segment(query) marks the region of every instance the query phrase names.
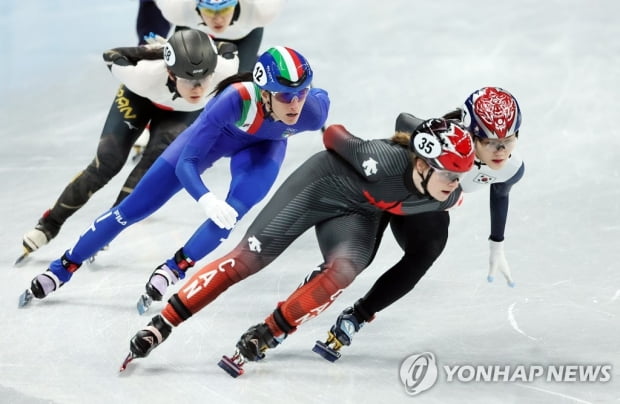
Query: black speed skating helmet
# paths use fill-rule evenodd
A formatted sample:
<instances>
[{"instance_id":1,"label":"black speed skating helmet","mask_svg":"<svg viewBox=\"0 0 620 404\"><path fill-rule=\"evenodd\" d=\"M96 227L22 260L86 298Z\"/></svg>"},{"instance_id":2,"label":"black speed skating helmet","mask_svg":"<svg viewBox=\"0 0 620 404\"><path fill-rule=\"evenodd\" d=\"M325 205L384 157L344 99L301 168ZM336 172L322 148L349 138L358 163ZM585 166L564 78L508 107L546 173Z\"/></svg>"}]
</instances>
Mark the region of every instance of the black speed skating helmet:
<instances>
[{"instance_id":1,"label":"black speed skating helmet","mask_svg":"<svg viewBox=\"0 0 620 404\"><path fill-rule=\"evenodd\" d=\"M193 80L199 80L214 72L217 62L217 51L213 42L207 34L201 31L192 29L186 29L174 33L168 40L164 48L164 60L171 72L176 76L184 79Z\"/></svg>"}]
</instances>

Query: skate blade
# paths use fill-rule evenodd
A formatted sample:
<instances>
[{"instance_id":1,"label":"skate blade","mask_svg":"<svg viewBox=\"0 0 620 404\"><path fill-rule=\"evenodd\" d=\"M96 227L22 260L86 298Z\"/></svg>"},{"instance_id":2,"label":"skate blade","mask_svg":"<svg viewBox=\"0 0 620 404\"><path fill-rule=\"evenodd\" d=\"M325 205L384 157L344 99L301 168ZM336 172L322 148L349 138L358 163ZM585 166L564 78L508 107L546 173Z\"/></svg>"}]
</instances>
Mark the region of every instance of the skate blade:
<instances>
[{"instance_id":1,"label":"skate blade","mask_svg":"<svg viewBox=\"0 0 620 404\"><path fill-rule=\"evenodd\" d=\"M137 356L131 352L130 352L125 359L121 365L119 371L119 373L125 371L125 370L130 362L132 362Z\"/></svg>"},{"instance_id":2,"label":"skate blade","mask_svg":"<svg viewBox=\"0 0 620 404\"><path fill-rule=\"evenodd\" d=\"M139 315L143 315L149 310L153 300L149 295L143 294L139 299L137 303L137 310L139 314Z\"/></svg>"},{"instance_id":3,"label":"skate blade","mask_svg":"<svg viewBox=\"0 0 620 404\"><path fill-rule=\"evenodd\" d=\"M26 289L19 297L18 305L18 309L24 307L29 304L32 300L34 296L31 291L30 289Z\"/></svg>"},{"instance_id":4,"label":"skate blade","mask_svg":"<svg viewBox=\"0 0 620 404\"><path fill-rule=\"evenodd\" d=\"M136 163L143 155L144 149L142 146L138 146L134 145L133 148L134 154L131 159L133 163Z\"/></svg>"},{"instance_id":5,"label":"skate blade","mask_svg":"<svg viewBox=\"0 0 620 404\"><path fill-rule=\"evenodd\" d=\"M325 343L321 341L316 341L316 343L312 350L314 352L318 354L328 361L333 362L337 361L341 357L341 353L334 349L330 347Z\"/></svg>"},{"instance_id":6,"label":"skate blade","mask_svg":"<svg viewBox=\"0 0 620 404\"><path fill-rule=\"evenodd\" d=\"M236 378L241 375L244 374L244 370L241 365L236 363L233 359L225 355L224 355L220 361L218 362L218 366L228 373L228 374L234 378Z\"/></svg>"},{"instance_id":7,"label":"skate blade","mask_svg":"<svg viewBox=\"0 0 620 404\"><path fill-rule=\"evenodd\" d=\"M25 259L29 257L30 253L29 251L24 251L24 253L20 256L18 257L14 263L14 266L17 266L22 263Z\"/></svg>"}]
</instances>

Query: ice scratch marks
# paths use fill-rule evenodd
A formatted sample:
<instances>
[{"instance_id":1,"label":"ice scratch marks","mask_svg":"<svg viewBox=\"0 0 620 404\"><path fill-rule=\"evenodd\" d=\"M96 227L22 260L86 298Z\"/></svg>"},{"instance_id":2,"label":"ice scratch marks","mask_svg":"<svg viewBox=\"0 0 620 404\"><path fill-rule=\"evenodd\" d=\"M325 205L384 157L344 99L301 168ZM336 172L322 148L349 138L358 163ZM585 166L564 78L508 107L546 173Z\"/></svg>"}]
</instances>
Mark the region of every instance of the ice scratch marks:
<instances>
[{"instance_id":1,"label":"ice scratch marks","mask_svg":"<svg viewBox=\"0 0 620 404\"><path fill-rule=\"evenodd\" d=\"M516 302L514 302L509 306L508 311L508 320L510 324L513 328L515 330L519 333L528 338L535 341L538 339L525 333L519 326L516 320L514 315L514 311L516 304Z\"/></svg>"}]
</instances>

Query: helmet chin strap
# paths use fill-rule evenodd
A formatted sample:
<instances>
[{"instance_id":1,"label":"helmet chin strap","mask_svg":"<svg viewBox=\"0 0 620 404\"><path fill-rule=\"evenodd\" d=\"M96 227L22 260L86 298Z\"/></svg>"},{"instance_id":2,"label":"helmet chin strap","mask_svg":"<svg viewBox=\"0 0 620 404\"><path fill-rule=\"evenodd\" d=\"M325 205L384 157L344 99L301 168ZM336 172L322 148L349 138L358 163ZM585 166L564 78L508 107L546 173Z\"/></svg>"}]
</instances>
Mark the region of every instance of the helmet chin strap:
<instances>
[{"instance_id":1,"label":"helmet chin strap","mask_svg":"<svg viewBox=\"0 0 620 404\"><path fill-rule=\"evenodd\" d=\"M423 174L423 172L417 171L418 175L421 177L422 181L421 180L421 185L425 194L430 196L430 194L427 187L431 176L434 171L433 167L429 167L429 171L427 176L425 177Z\"/></svg>"},{"instance_id":2,"label":"helmet chin strap","mask_svg":"<svg viewBox=\"0 0 620 404\"><path fill-rule=\"evenodd\" d=\"M263 103L263 109L265 114L265 118L274 118L272 106L272 95L269 91L269 101Z\"/></svg>"},{"instance_id":3,"label":"helmet chin strap","mask_svg":"<svg viewBox=\"0 0 620 404\"><path fill-rule=\"evenodd\" d=\"M176 85L176 81L171 78L172 77L168 77L168 80L166 84L167 87L172 94L172 100L174 100L177 98L181 97L180 93L179 93Z\"/></svg>"}]
</instances>

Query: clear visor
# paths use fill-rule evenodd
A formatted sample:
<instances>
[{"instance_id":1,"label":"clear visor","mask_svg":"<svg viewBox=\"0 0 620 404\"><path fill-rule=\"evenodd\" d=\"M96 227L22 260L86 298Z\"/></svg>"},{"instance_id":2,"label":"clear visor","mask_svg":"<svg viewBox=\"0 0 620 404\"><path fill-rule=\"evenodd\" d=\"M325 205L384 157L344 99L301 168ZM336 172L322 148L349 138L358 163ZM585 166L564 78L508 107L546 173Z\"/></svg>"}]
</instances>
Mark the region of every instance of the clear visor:
<instances>
[{"instance_id":1,"label":"clear visor","mask_svg":"<svg viewBox=\"0 0 620 404\"><path fill-rule=\"evenodd\" d=\"M207 83L208 83L211 76L212 75L207 75L202 78L198 79L190 79L182 78L177 76L177 85L180 85L186 87L194 88L199 86L206 87Z\"/></svg>"},{"instance_id":2,"label":"clear visor","mask_svg":"<svg viewBox=\"0 0 620 404\"><path fill-rule=\"evenodd\" d=\"M485 148L491 151L498 151L502 149L506 149L511 150L516 144L517 140L517 136L513 135L502 139L498 139L478 138L478 142Z\"/></svg>"},{"instance_id":3,"label":"clear visor","mask_svg":"<svg viewBox=\"0 0 620 404\"><path fill-rule=\"evenodd\" d=\"M461 172L456 172L444 170L433 169L435 174L437 174L437 178L442 182L448 184L458 180L460 182L462 179L467 173Z\"/></svg>"}]
</instances>

